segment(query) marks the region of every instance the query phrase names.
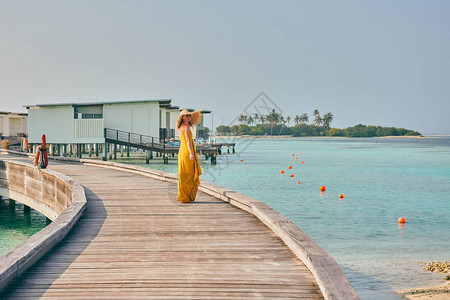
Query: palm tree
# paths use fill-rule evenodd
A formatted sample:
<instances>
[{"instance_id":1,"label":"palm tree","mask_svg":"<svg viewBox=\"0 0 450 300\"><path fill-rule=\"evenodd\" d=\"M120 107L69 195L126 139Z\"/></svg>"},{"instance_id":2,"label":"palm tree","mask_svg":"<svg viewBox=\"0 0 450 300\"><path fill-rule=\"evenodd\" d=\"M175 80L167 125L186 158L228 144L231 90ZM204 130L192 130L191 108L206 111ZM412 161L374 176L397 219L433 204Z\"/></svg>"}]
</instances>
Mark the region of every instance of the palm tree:
<instances>
[{"instance_id":1,"label":"palm tree","mask_svg":"<svg viewBox=\"0 0 450 300\"><path fill-rule=\"evenodd\" d=\"M329 128L330 130L330 125L334 117L335 116L329 112L325 114L322 119L323 127L328 130Z\"/></svg>"},{"instance_id":2,"label":"palm tree","mask_svg":"<svg viewBox=\"0 0 450 300\"><path fill-rule=\"evenodd\" d=\"M286 120L289 128L290 120L291 122L291 118L289 115L288 117L287 115Z\"/></svg>"},{"instance_id":3,"label":"palm tree","mask_svg":"<svg viewBox=\"0 0 450 300\"><path fill-rule=\"evenodd\" d=\"M248 118L247 115L243 114L241 114L238 119L238 121L242 124L246 123Z\"/></svg>"},{"instance_id":4,"label":"palm tree","mask_svg":"<svg viewBox=\"0 0 450 300\"><path fill-rule=\"evenodd\" d=\"M321 116L320 118L320 114L318 110L319 109L315 109L313 113L314 119L314 123L318 126L322 124L322 121L323 123Z\"/></svg>"},{"instance_id":5,"label":"palm tree","mask_svg":"<svg viewBox=\"0 0 450 300\"><path fill-rule=\"evenodd\" d=\"M297 115L294 117L294 122L295 124L299 124L301 121L301 117Z\"/></svg>"},{"instance_id":6,"label":"palm tree","mask_svg":"<svg viewBox=\"0 0 450 300\"><path fill-rule=\"evenodd\" d=\"M259 115L256 113L255 112L253 117L255 125L257 124L255 123L257 123L259 119Z\"/></svg>"},{"instance_id":7,"label":"palm tree","mask_svg":"<svg viewBox=\"0 0 450 300\"><path fill-rule=\"evenodd\" d=\"M249 125L252 125L254 121L253 117L252 116L248 116L247 118L247 122L245 122Z\"/></svg>"},{"instance_id":8,"label":"palm tree","mask_svg":"<svg viewBox=\"0 0 450 300\"><path fill-rule=\"evenodd\" d=\"M263 125L265 123L266 119L267 118L263 115L259 116L259 120Z\"/></svg>"},{"instance_id":9,"label":"palm tree","mask_svg":"<svg viewBox=\"0 0 450 300\"><path fill-rule=\"evenodd\" d=\"M280 129L279 135L281 135L281 132L284 126L286 125L287 119L285 120L283 116L280 117L280 123L281 121L282 125Z\"/></svg>"},{"instance_id":10,"label":"palm tree","mask_svg":"<svg viewBox=\"0 0 450 300\"><path fill-rule=\"evenodd\" d=\"M271 109L273 110L267 115L266 119L270 122L271 126L271 134L272 136L273 126L275 123L279 123L280 118L280 114L275 111L275 109Z\"/></svg>"},{"instance_id":11,"label":"palm tree","mask_svg":"<svg viewBox=\"0 0 450 300\"><path fill-rule=\"evenodd\" d=\"M299 122L303 124L307 123L309 119L309 118L307 114L308 113L303 113L299 118Z\"/></svg>"}]
</instances>

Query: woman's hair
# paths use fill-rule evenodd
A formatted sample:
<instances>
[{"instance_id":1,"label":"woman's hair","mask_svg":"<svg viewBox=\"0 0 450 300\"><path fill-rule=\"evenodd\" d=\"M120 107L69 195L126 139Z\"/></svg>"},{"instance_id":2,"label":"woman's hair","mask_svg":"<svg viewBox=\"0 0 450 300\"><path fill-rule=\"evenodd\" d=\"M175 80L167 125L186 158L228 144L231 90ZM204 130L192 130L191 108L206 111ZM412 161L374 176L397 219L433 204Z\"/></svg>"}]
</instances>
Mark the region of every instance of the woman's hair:
<instances>
[{"instance_id":1,"label":"woman's hair","mask_svg":"<svg viewBox=\"0 0 450 300\"><path fill-rule=\"evenodd\" d=\"M183 122L184 120L184 116L182 116L180 121L178 125L178 128L176 129L180 129L181 125L185 122ZM189 126L192 126L191 122L189 120Z\"/></svg>"}]
</instances>

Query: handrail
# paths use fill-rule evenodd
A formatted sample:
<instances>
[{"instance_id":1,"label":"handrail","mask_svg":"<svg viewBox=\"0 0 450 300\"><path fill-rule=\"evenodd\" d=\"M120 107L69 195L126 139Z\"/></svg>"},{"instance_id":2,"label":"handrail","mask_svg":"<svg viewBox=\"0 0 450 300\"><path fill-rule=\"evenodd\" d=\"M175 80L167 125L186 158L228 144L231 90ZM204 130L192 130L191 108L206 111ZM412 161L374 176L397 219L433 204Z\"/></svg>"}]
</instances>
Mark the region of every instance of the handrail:
<instances>
[{"instance_id":1,"label":"handrail","mask_svg":"<svg viewBox=\"0 0 450 300\"><path fill-rule=\"evenodd\" d=\"M167 140L147 135L140 134L109 128L104 128L104 135L106 142L118 143L135 147L136 146L145 149L149 148L153 149L158 148L165 152L168 150L177 150L180 148L177 146L167 145ZM207 147L203 146L195 150L206 150L210 148L212 149L212 146Z\"/></svg>"}]
</instances>

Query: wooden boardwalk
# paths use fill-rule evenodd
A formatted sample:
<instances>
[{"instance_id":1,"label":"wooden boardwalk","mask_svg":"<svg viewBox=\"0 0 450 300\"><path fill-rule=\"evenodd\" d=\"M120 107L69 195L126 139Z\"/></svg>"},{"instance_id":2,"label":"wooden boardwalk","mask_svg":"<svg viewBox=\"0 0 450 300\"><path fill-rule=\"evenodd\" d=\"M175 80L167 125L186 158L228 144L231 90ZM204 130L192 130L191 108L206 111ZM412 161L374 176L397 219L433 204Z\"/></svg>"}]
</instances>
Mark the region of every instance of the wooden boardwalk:
<instances>
[{"instance_id":1,"label":"wooden boardwalk","mask_svg":"<svg viewBox=\"0 0 450 300\"><path fill-rule=\"evenodd\" d=\"M195 203L181 204L176 202L177 188L175 184L115 170L91 166L50 162L50 168L73 178L85 188L88 204L86 210L76 226L60 244L12 284L0 299L35 299L39 298L60 299L233 299L256 298L285 299L291 298L324 299L312 274L307 268L275 234L252 215L200 191Z\"/></svg>"}]
</instances>

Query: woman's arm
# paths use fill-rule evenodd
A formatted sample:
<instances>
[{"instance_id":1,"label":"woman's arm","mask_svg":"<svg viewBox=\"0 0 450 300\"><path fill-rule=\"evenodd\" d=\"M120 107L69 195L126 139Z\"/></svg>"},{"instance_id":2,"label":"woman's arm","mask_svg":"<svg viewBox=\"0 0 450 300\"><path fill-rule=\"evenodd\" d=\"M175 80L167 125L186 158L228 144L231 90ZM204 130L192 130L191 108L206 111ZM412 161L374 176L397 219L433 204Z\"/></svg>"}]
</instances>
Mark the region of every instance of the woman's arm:
<instances>
[{"instance_id":1,"label":"woman's arm","mask_svg":"<svg viewBox=\"0 0 450 300\"><path fill-rule=\"evenodd\" d=\"M190 156L190 160L194 160L194 158L193 149L192 149L190 140L189 135L189 128L185 128L184 130L185 138L189 152Z\"/></svg>"}]
</instances>

